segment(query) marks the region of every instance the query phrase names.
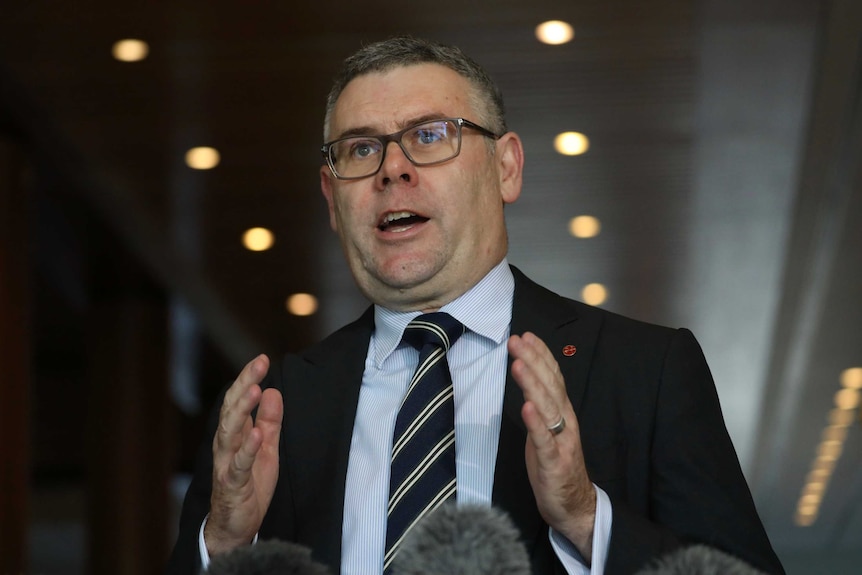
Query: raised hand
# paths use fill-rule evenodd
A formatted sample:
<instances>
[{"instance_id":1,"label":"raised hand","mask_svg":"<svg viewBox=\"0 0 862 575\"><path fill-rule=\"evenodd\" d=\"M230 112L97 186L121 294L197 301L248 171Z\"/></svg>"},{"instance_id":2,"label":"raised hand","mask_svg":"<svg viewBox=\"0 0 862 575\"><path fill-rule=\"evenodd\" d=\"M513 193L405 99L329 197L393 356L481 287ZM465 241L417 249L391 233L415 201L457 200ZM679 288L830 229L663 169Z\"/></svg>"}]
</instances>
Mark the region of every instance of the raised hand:
<instances>
[{"instance_id":1,"label":"raised hand","mask_svg":"<svg viewBox=\"0 0 862 575\"><path fill-rule=\"evenodd\" d=\"M269 369L269 359L264 355L260 355L247 364L226 393L219 415L219 424L213 442L213 483L209 516L204 529L204 536L208 552L214 555L251 542L258 531L272 499L279 472L279 440L283 414L282 394L276 389L261 390L260 384ZM256 406L258 410L254 421L251 414Z\"/></svg>"},{"instance_id":2,"label":"raised hand","mask_svg":"<svg viewBox=\"0 0 862 575\"><path fill-rule=\"evenodd\" d=\"M525 454L528 474L540 513L547 523L573 543L587 562L591 561L593 529L596 506L596 493L585 467L577 419L566 392L565 384L557 362L543 341L529 331L520 336L512 335L508 342L508 351L514 359L511 369L513 377L524 393L525 402L520 412L528 432Z\"/></svg>"}]
</instances>

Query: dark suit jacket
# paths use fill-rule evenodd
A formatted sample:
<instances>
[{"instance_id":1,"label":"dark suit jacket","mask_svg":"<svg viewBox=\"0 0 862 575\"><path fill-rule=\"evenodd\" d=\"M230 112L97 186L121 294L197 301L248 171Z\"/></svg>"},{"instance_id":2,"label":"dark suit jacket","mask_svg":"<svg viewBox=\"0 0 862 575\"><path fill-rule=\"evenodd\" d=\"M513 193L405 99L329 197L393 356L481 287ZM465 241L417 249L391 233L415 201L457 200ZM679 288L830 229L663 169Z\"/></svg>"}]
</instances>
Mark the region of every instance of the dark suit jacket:
<instances>
[{"instance_id":1,"label":"dark suit jacket","mask_svg":"<svg viewBox=\"0 0 862 575\"><path fill-rule=\"evenodd\" d=\"M702 542L728 552L769 573L784 573L759 519L724 424L712 378L700 348L691 333L638 322L561 297L535 284L514 268L515 282L512 334L531 331L540 337L555 355L567 383L568 395L578 416L585 459L590 478L608 494L613 504L613 519L606 574L633 573L658 556L686 543ZM351 436L369 338L374 327L371 308L362 317L301 354L291 354L273 364L265 384L281 389L284 400L280 475L274 498L260 531L261 538L282 538L312 547L315 557L339 572L344 489ZM526 433L520 414L523 395L509 373L507 378L493 496L493 504L509 513L523 534L536 574L564 574L548 541L548 527L537 511L524 460ZM190 574L198 571L197 533L209 506L212 460L210 440L201 449L196 472L184 503L178 540L167 573ZM570 344L576 347L575 355L565 356L561 350ZM210 422L211 434L217 423L217 409Z\"/></svg>"}]
</instances>

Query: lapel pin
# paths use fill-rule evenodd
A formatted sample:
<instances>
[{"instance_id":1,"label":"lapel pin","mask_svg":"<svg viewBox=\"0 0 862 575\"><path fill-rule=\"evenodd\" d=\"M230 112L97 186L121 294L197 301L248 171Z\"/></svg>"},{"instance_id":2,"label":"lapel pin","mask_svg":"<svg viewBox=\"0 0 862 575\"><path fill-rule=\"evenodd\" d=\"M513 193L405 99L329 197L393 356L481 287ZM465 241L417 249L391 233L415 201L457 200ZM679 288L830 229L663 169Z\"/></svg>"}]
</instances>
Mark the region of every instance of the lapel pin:
<instances>
[{"instance_id":1,"label":"lapel pin","mask_svg":"<svg viewBox=\"0 0 862 575\"><path fill-rule=\"evenodd\" d=\"M562 352L564 356L569 357L570 357L576 354L577 348L573 345L567 345L563 348Z\"/></svg>"}]
</instances>

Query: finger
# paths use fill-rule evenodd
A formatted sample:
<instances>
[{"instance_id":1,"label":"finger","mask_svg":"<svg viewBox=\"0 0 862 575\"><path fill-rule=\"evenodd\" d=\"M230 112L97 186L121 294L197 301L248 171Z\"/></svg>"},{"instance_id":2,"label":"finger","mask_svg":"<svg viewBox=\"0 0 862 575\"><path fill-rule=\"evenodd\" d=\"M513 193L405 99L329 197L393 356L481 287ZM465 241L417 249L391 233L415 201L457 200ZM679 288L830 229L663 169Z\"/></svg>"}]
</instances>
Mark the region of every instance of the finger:
<instances>
[{"instance_id":1,"label":"finger","mask_svg":"<svg viewBox=\"0 0 862 575\"><path fill-rule=\"evenodd\" d=\"M251 386L260 384L267 372L269 367L269 359L266 355L262 354L256 357L246 364L226 393L224 400L224 405L231 406L237 403Z\"/></svg>"},{"instance_id":2,"label":"finger","mask_svg":"<svg viewBox=\"0 0 862 575\"><path fill-rule=\"evenodd\" d=\"M511 336L509 348L514 360L511 368L513 377L524 392L525 401L533 402L544 420L545 428L554 425L567 410L568 400L561 374L550 369L545 354L551 355L546 346L537 338L532 342L526 337Z\"/></svg>"},{"instance_id":3,"label":"finger","mask_svg":"<svg viewBox=\"0 0 862 575\"><path fill-rule=\"evenodd\" d=\"M268 356L260 355L247 364L240 373L225 395L220 418L221 425L228 433L238 431L245 423L245 419L260 400L259 385L267 373L269 366Z\"/></svg>"},{"instance_id":4,"label":"finger","mask_svg":"<svg viewBox=\"0 0 862 575\"><path fill-rule=\"evenodd\" d=\"M545 465L551 465L556 461L559 456L558 445L553 434L549 431L544 418L539 412L536 405L532 402L528 401L522 406L521 415L528 432L528 439L535 447L539 462Z\"/></svg>"},{"instance_id":5,"label":"finger","mask_svg":"<svg viewBox=\"0 0 862 575\"><path fill-rule=\"evenodd\" d=\"M258 429L252 429L244 438L240 447L234 454L232 458L231 464L228 469L228 476L229 482L235 486L241 486L248 482L251 477L252 469L257 455L263 442L263 433Z\"/></svg>"},{"instance_id":6,"label":"finger","mask_svg":"<svg viewBox=\"0 0 862 575\"><path fill-rule=\"evenodd\" d=\"M256 419L255 426L259 428L262 434L262 440L264 449L277 451L278 447L283 417L283 399L281 393L276 389L270 388L263 391Z\"/></svg>"},{"instance_id":7,"label":"finger","mask_svg":"<svg viewBox=\"0 0 862 575\"><path fill-rule=\"evenodd\" d=\"M516 337L514 342L516 351L513 355L524 360L535 373L539 381L543 383L557 400L561 401L566 399L565 384L557 361L543 340L531 332L526 332L520 337Z\"/></svg>"},{"instance_id":8,"label":"finger","mask_svg":"<svg viewBox=\"0 0 862 575\"><path fill-rule=\"evenodd\" d=\"M269 359L264 355L260 355L247 364L226 393L220 412L218 429L214 441L214 455L218 456L221 451L223 455L232 455L240 446L243 439L251 427L250 413L257 406L261 398L261 391L259 385L269 368Z\"/></svg>"},{"instance_id":9,"label":"finger","mask_svg":"<svg viewBox=\"0 0 862 575\"><path fill-rule=\"evenodd\" d=\"M557 361L543 340L531 332L525 332L522 337L523 342L531 351L534 354L537 364L549 372L556 375L560 374L559 366Z\"/></svg>"}]
</instances>

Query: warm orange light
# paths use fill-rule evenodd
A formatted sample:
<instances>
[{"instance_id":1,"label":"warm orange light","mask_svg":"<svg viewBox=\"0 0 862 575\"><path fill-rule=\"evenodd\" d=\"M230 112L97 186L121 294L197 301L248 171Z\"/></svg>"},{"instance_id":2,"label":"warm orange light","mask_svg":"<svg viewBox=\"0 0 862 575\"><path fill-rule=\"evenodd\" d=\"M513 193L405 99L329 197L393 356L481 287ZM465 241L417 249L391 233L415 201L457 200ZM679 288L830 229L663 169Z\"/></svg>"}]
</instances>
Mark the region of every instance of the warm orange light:
<instances>
[{"instance_id":1,"label":"warm orange light","mask_svg":"<svg viewBox=\"0 0 862 575\"><path fill-rule=\"evenodd\" d=\"M296 293L289 297L286 304L287 309L291 314L299 316L309 316L313 314L317 311L318 305L317 299L313 295L306 293Z\"/></svg>"},{"instance_id":2,"label":"warm orange light","mask_svg":"<svg viewBox=\"0 0 862 575\"><path fill-rule=\"evenodd\" d=\"M846 427L852 424L854 419L854 412L851 410L847 410L839 408L835 408L830 411L829 418L829 423L834 426L839 426Z\"/></svg>"},{"instance_id":3,"label":"warm orange light","mask_svg":"<svg viewBox=\"0 0 862 575\"><path fill-rule=\"evenodd\" d=\"M558 20L552 20L541 23L536 27L535 32L537 39L543 43L551 45L558 45L566 43L570 41L574 38L574 30L570 24L566 22Z\"/></svg>"},{"instance_id":4,"label":"warm orange light","mask_svg":"<svg viewBox=\"0 0 862 575\"><path fill-rule=\"evenodd\" d=\"M841 375L840 379L842 387L853 389L862 389L862 367L855 367L844 370Z\"/></svg>"},{"instance_id":5,"label":"warm orange light","mask_svg":"<svg viewBox=\"0 0 862 575\"><path fill-rule=\"evenodd\" d=\"M569 227L570 234L578 238L591 238L597 236L602 228L599 220L593 216L583 215L575 217L570 220Z\"/></svg>"},{"instance_id":6,"label":"warm orange light","mask_svg":"<svg viewBox=\"0 0 862 575\"><path fill-rule=\"evenodd\" d=\"M588 151L590 145L589 140L584 134L577 132L570 131L561 133L557 135L554 141L554 146L556 151L561 154L570 156L581 155Z\"/></svg>"},{"instance_id":7,"label":"warm orange light","mask_svg":"<svg viewBox=\"0 0 862 575\"><path fill-rule=\"evenodd\" d=\"M860 399L860 390L851 388L844 388L837 392L834 398L836 407L846 410L853 410L859 405Z\"/></svg>"},{"instance_id":8,"label":"warm orange light","mask_svg":"<svg viewBox=\"0 0 862 575\"><path fill-rule=\"evenodd\" d=\"M135 39L124 39L115 43L112 48L112 53L115 59L125 62L134 62L142 60L146 58L149 51L149 47L147 43L141 40Z\"/></svg>"},{"instance_id":9,"label":"warm orange light","mask_svg":"<svg viewBox=\"0 0 862 575\"><path fill-rule=\"evenodd\" d=\"M590 305L598 306L605 302L608 296L607 288L599 283L591 283L584 287L581 294L584 302Z\"/></svg>"},{"instance_id":10,"label":"warm orange light","mask_svg":"<svg viewBox=\"0 0 862 575\"><path fill-rule=\"evenodd\" d=\"M825 441L834 441L843 442L846 438L848 431L847 426L834 425L824 428L822 435L822 439Z\"/></svg>"},{"instance_id":11,"label":"warm orange light","mask_svg":"<svg viewBox=\"0 0 862 575\"><path fill-rule=\"evenodd\" d=\"M185 159L188 166L193 169L204 170L212 169L218 165L220 161L220 154L215 148L209 147L194 147L187 151Z\"/></svg>"},{"instance_id":12,"label":"warm orange light","mask_svg":"<svg viewBox=\"0 0 862 575\"><path fill-rule=\"evenodd\" d=\"M802 527L806 527L810 526L815 522L816 518L816 509L803 513L800 509L797 513L795 517L795 522L798 526Z\"/></svg>"},{"instance_id":13,"label":"warm orange light","mask_svg":"<svg viewBox=\"0 0 862 575\"><path fill-rule=\"evenodd\" d=\"M825 441L820 444L818 448L818 458L826 460L837 460L841 455L843 448L841 442L831 441Z\"/></svg>"},{"instance_id":14,"label":"warm orange light","mask_svg":"<svg viewBox=\"0 0 862 575\"><path fill-rule=\"evenodd\" d=\"M242 239L243 244L249 251L265 251L272 247L274 240L274 234L269 230L262 227L254 227L256 228L251 228L244 232Z\"/></svg>"}]
</instances>

